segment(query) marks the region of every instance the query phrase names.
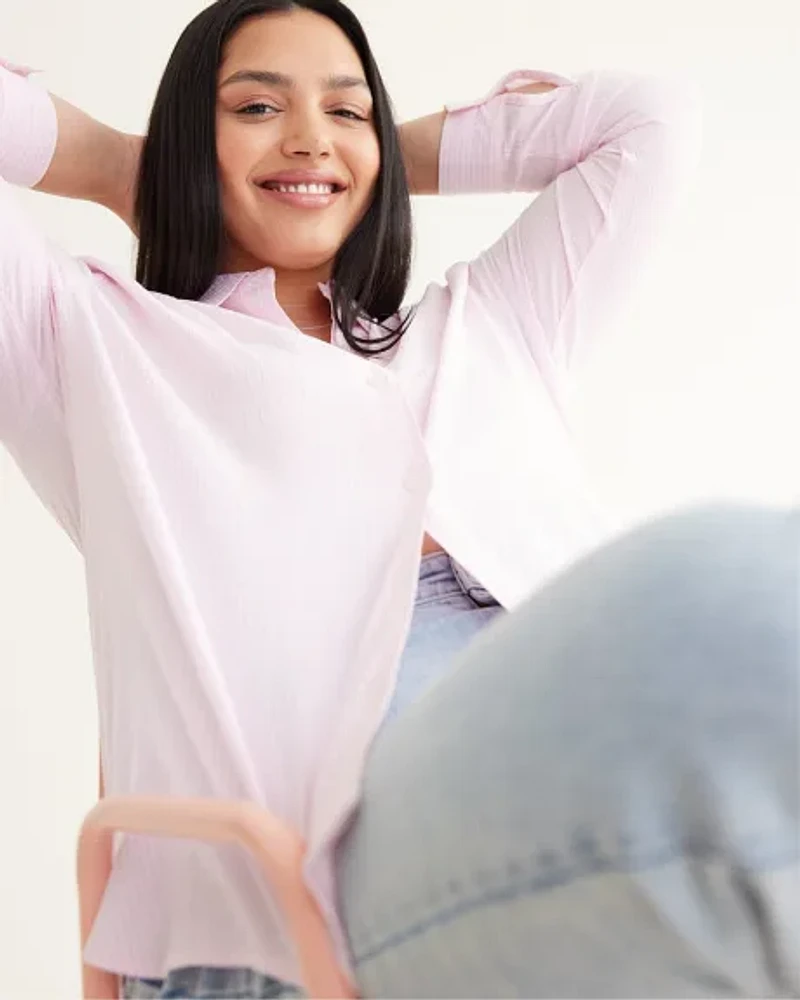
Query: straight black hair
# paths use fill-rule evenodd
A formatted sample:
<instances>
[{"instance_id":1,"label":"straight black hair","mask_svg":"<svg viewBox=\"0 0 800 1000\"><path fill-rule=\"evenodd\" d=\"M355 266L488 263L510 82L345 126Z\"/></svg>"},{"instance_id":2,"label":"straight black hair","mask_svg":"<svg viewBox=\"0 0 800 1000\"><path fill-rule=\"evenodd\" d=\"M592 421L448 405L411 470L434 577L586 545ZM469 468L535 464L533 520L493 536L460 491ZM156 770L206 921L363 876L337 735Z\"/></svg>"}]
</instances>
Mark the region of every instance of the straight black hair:
<instances>
[{"instance_id":1,"label":"straight black hair","mask_svg":"<svg viewBox=\"0 0 800 1000\"><path fill-rule=\"evenodd\" d=\"M409 187L391 102L360 21L341 0L219 0L202 11L183 31L173 51L157 91L142 152L134 212L139 236L136 280L150 290L184 299L199 300L218 274L225 237L216 148L216 114L218 73L226 41L246 19L304 8L329 18L346 34L359 55L372 95L381 162L373 199L365 215L340 248L332 265L331 288L334 317L352 350L369 356L391 350L405 333L413 317L387 324L400 310L408 286L412 255L412 219ZM372 322L391 332L379 338L361 338L353 332L357 324Z\"/></svg>"}]
</instances>

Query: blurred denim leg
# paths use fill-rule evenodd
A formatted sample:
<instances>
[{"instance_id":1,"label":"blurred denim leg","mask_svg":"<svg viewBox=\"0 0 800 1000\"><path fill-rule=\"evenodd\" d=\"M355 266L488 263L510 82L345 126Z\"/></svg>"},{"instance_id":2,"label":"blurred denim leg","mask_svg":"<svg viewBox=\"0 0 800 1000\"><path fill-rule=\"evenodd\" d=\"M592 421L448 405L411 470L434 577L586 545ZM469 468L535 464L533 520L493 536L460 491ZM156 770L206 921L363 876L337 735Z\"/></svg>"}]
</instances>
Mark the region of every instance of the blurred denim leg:
<instances>
[{"instance_id":1,"label":"blurred denim leg","mask_svg":"<svg viewBox=\"0 0 800 1000\"><path fill-rule=\"evenodd\" d=\"M799 512L734 505L717 505L678 512L637 528L570 567L511 614L492 622L457 658L455 667L378 736L369 757L362 805L339 845L340 900L364 997L763 997L800 995L798 652Z\"/></svg>"},{"instance_id":2,"label":"blurred denim leg","mask_svg":"<svg viewBox=\"0 0 800 1000\"><path fill-rule=\"evenodd\" d=\"M244 968L229 968L198 966L187 966L170 971L164 980L122 977L122 1000L162 1000L184 998L195 1000L232 1000L236 998L252 998L256 1000L305 997L305 993L298 988L252 970Z\"/></svg>"}]
</instances>

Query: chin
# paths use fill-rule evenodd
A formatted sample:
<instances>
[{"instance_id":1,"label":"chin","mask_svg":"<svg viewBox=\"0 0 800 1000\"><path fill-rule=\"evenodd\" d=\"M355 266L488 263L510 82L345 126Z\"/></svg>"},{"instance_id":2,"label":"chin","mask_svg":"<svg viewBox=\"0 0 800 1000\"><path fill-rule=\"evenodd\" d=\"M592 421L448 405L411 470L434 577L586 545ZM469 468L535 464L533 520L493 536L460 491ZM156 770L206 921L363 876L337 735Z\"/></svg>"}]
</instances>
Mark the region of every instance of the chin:
<instances>
[{"instance_id":1,"label":"chin","mask_svg":"<svg viewBox=\"0 0 800 1000\"><path fill-rule=\"evenodd\" d=\"M280 254L265 254L264 259L269 261L271 266L276 270L291 271L308 271L332 267L335 257L339 250L339 246L323 248L304 248L289 252L284 248Z\"/></svg>"}]
</instances>

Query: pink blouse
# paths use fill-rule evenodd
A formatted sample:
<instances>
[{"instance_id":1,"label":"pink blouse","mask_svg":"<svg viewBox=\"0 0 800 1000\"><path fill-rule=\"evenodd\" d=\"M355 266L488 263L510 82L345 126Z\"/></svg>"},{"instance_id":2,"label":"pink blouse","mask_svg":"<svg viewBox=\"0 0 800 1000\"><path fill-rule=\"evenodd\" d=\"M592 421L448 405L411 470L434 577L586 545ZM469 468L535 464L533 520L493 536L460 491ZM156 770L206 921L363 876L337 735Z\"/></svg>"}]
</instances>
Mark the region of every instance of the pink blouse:
<instances>
[{"instance_id":1,"label":"pink blouse","mask_svg":"<svg viewBox=\"0 0 800 1000\"><path fill-rule=\"evenodd\" d=\"M410 330L390 355L371 360L352 353L336 327L330 344L301 334L276 302L273 270L220 276L199 302L147 292L131 276L94 258L69 256L31 222L9 185L34 186L46 172L56 146L57 124L52 99L24 68L0 63L0 442L85 559L106 794L205 796L253 800L300 829L308 845L305 875L329 923L344 969L353 970L336 904L332 845L358 801L365 758L389 702L412 616L423 535L427 531L509 610L597 543L608 525L592 502L570 440L567 391L572 368L612 321L698 164L701 130L700 102L694 87L620 72L592 71L570 78L542 71L512 72L483 99L448 109L441 149L441 193L521 191L537 194L508 231L474 260L454 263L442 284L427 287ZM281 914L253 862L236 848L131 835L119 837L110 884L84 955L86 962L124 975L159 978L180 965L244 966L295 983L300 977ZM534 80L560 84L548 93L520 94L514 87Z\"/></svg>"}]
</instances>

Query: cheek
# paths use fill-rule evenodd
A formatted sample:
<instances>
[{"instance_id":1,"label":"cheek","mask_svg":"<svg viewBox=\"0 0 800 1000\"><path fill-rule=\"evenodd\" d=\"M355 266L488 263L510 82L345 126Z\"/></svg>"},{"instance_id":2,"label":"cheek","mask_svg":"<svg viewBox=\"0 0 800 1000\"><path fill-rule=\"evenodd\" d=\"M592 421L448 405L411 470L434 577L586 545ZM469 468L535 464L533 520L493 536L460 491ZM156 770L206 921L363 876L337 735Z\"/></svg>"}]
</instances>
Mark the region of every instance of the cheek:
<instances>
[{"instance_id":1,"label":"cheek","mask_svg":"<svg viewBox=\"0 0 800 1000\"><path fill-rule=\"evenodd\" d=\"M376 138L374 142L359 150L358 166L360 186L365 193L365 197L370 200L379 175L381 162L379 145Z\"/></svg>"},{"instance_id":2,"label":"cheek","mask_svg":"<svg viewBox=\"0 0 800 1000\"><path fill-rule=\"evenodd\" d=\"M381 155L380 148L377 136L375 136L368 153L368 166L373 184L377 179L381 164Z\"/></svg>"},{"instance_id":3,"label":"cheek","mask_svg":"<svg viewBox=\"0 0 800 1000\"><path fill-rule=\"evenodd\" d=\"M236 175L236 152L229 139L223 131L217 136L217 169L221 192L228 198L233 187Z\"/></svg>"},{"instance_id":4,"label":"cheek","mask_svg":"<svg viewBox=\"0 0 800 1000\"><path fill-rule=\"evenodd\" d=\"M255 136L248 136L246 128L228 128L224 121L217 124L217 162L221 185L228 190L235 190L237 186L245 185L255 159L259 154L254 140Z\"/></svg>"}]
</instances>

